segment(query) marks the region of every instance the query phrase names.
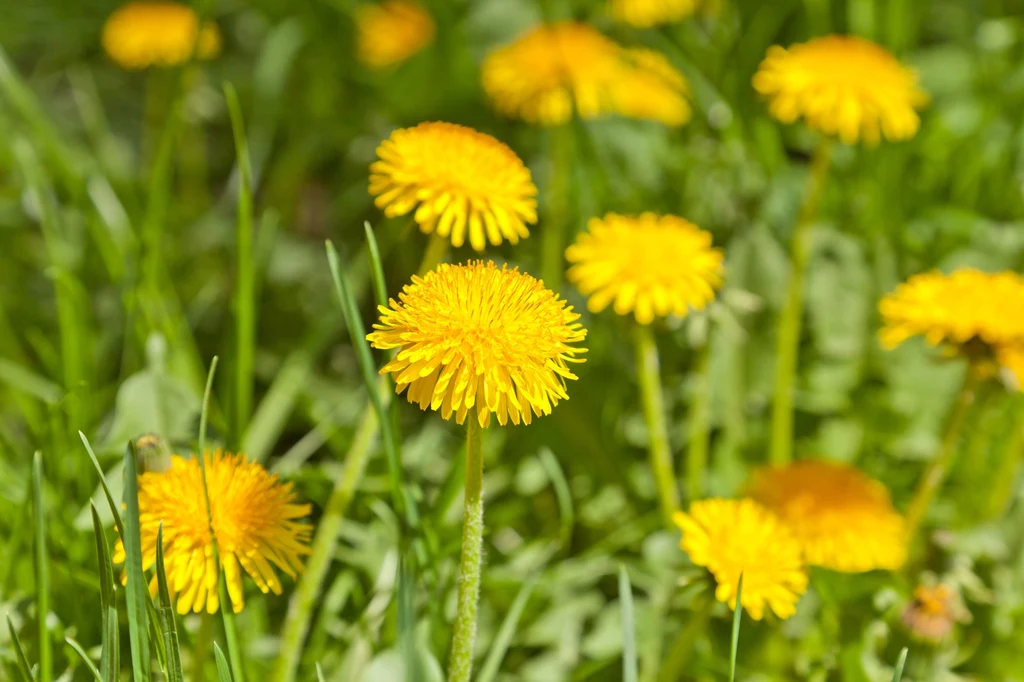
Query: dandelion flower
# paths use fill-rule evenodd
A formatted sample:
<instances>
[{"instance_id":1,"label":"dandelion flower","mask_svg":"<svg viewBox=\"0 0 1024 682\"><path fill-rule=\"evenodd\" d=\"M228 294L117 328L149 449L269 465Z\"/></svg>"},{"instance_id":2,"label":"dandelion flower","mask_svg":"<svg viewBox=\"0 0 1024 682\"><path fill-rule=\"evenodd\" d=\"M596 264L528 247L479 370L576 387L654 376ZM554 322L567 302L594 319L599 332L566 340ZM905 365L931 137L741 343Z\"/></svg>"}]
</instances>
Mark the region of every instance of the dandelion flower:
<instances>
[{"instance_id":1,"label":"dandelion flower","mask_svg":"<svg viewBox=\"0 0 1024 682\"><path fill-rule=\"evenodd\" d=\"M501 113L542 125L557 125L567 122L575 114L586 120L610 114L660 121L668 125L681 125L690 115L685 79L662 57L652 58L653 51L626 50L587 24L566 22L535 27L513 43L491 53L485 61L482 70L483 88Z\"/></svg>"},{"instance_id":2,"label":"dandelion flower","mask_svg":"<svg viewBox=\"0 0 1024 682\"><path fill-rule=\"evenodd\" d=\"M845 572L859 572L880 569L895 570L902 566L906 557L907 533L904 519L892 506L888 490L880 483L868 477L857 469L836 463L809 460L795 463L783 468L764 468L755 475L750 492L751 497L772 511L791 527L803 548L807 563Z\"/></svg>"},{"instance_id":3,"label":"dandelion flower","mask_svg":"<svg viewBox=\"0 0 1024 682\"><path fill-rule=\"evenodd\" d=\"M808 580L799 542L786 525L770 511L750 499L737 500L709 499L693 503L688 513L677 512L673 519L682 531L681 547L695 564L706 567L713 575L717 584L715 597L735 610L736 590L741 573L743 577L741 604L756 621L762 619L766 605L779 617L784 619L794 614L797 601L807 588Z\"/></svg>"},{"instance_id":4,"label":"dandelion flower","mask_svg":"<svg viewBox=\"0 0 1024 682\"><path fill-rule=\"evenodd\" d=\"M386 0L378 4L365 4L358 7L355 15L357 27L357 54L362 62L375 69L382 69L394 66L420 51L434 39L435 27L433 19L419 3L406 0Z\"/></svg>"},{"instance_id":5,"label":"dandelion flower","mask_svg":"<svg viewBox=\"0 0 1024 682\"><path fill-rule=\"evenodd\" d=\"M932 272L915 275L881 300L879 307L884 325L879 334L883 346L891 350L912 336L922 336L932 346L943 345L951 350L983 363L1002 363L1019 379L1024 376L1024 278L1013 272L987 273L965 267L948 275L938 272Z\"/></svg>"},{"instance_id":6,"label":"dandelion flower","mask_svg":"<svg viewBox=\"0 0 1024 682\"><path fill-rule=\"evenodd\" d=\"M970 615L950 586L943 584L927 586L922 585L915 588L913 601L905 608L902 617L903 623L915 638L933 644L939 643L950 635L956 622L965 622L970 619Z\"/></svg>"},{"instance_id":7,"label":"dandelion flower","mask_svg":"<svg viewBox=\"0 0 1024 682\"><path fill-rule=\"evenodd\" d=\"M123 68L131 70L139 70L154 66L170 67L186 63L192 55L194 48L196 58L206 60L215 57L220 52L221 38L217 25L209 22L204 23L202 29L198 31L198 18L192 7L174 2L152 1L142 1L127 4L119 8L107 19L102 32L102 44L109 57Z\"/></svg>"},{"instance_id":8,"label":"dandelion flower","mask_svg":"<svg viewBox=\"0 0 1024 682\"><path fill-rule=\"evenodd\" d=\"M1010 383L1014 389L1019 390L1024 389L1024 345L1019 345L1016 344L999 348L996 352L996 361L1007 370L1010 376Z\"/></svg>"},{"instance_id":9,"label":"dandelion flower","mask_svg":"<svg viewBox=\"0 0 1024 682\"><path fill-rule=\"evenodd\" d=\"M244 606L241 568L253 578L262 592L280 594L282 587L274 566L294 578L302 569L301 557L309 553L310 525L297 521L311 513L310 505L296 503L291 484L282 483L257 463L248 462L242 454L218 453L204 455L213 527L222 564L228 596L236 613ZM170 592L177 597L177 610L181 615L192 611L214 613L218 608L217 577L201 470L198 459L174 455L168 471L145 473L139 476L139 506L143 569L147 570L155 564L157 535L162 522L165 565ZM125 562L125 550L118 540L113 557L115 563ZM155 595L157 586L154 578L149 586Z\"/></svg>"},{"instance_id":10,"label":"dandelion flower","mask_svg":"<svg viewBox=\"0 0 1024 682\"><path fill-rule=\"evenodd\" d=\"M623 22L638 28L647 28L658 25L675 22L685 18L693 14L700 0L609 0L609 9L612 16L616 21Z\"/></svg>"},{"instance_id":11,"label":"dandelion flower","mask_svg":"<svg viewBox=\"0 0 1024 682\"><path fill-rule=\"evenodd\" d=\"M379 160L372 163L369 192L388 217L404 215L415 209L414 218L424 232L451 239L453 246L461 246L467 238L475 250L482 251L488 241L497 246L504 238L514 244L529 234L526 224L537 222L537 189L526 166L511 149L491 136L452 123L430 122L412 128L396 130L377 150Z\"/></svg>"},{"instance_id":12,"label":"dandelion flower","mask_svg":"<svg viewBox=\"0 0 1024 682\"><path fill-rule=\"evenodd\" d=\"M533 415L547 415L560 399L568 399L564 380L576 378L566 363L583 361L575 357L586 350L570 345L583 341L586 333L572 308L532 276L489 262L477 261L462 265L442 265L404 287L399 300L380 307L381 319L367 339L378 349L401 349L380 373L393 373L398 394L408 388L408 400L424 409L440 410L445 420L454 416L460 425L473 409L482 428L488 425L493 412L500 423L530 423Z\"/></svg>"},{"instance_id":13,"label":"dandelion flower","mask_svg":"<svg viewBox=\"0 0 1024 682\"><path fill-rule=\"evenodd\" d=\"M723 259L722 252L711 247L711 235L681 217L646 213L636 217L611 214L590 220L588 227L566 251L566 258L571 264L566 276L585 296L589 296L588 309L598 313L614 301L613 310L620 315L634 314L640 324L649 324L658 316L686 316L690 309L702 309L714 298L716 289L722 285Z\"/></svg>"},{"instance_id":14,"label":"dandelion flower","mask_svg":"<svg viewBox=\"0 0 1024 682\"><path fill-rule=\"evenodd\" d=\"M835 135L849 145L861 139L876 145L882 136L889 140L909 139L915 135L919 126L917 110L924 106L928 98L919 86L916 74L881 47L862 38L842 36L828 36L786 48L775 46L770 48L753 80L754 89L770 99L770 114L784 123L792 123L802 116L810 126L828 135Z\"/></svg>"}]
</instances>

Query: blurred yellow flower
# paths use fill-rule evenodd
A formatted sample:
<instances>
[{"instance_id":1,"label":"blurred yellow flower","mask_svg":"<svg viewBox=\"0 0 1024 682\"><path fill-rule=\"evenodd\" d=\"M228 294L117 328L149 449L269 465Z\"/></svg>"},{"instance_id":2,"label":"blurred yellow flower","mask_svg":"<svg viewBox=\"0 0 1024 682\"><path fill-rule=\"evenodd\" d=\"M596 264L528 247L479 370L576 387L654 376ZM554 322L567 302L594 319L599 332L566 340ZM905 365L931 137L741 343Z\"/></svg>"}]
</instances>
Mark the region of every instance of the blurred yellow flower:
<instances>
[{"instance_id":1,"label":"blurred yellow flower","mask_svg":"<svg viewBox=\"0 0 1024 682\"><path fill-rule=\"evenodd\" d=\"M937 271L914 275L879 302L884 327L880 331L881 344L890 350L913 336L922 336L931 345L945 344L954 351L979 362L997 362L1008 368L1019 382L1024 375L1024 315L1018 313L1024 310L1024 278L1014 272L988 273L966 267L947 275Z\"/></svg>"},{"instance_id":2,"label":"blurred yellow flower","mask_svg":"<svg viewBox=\"0 0 1024 682\"><path fill-rule=\"evenodd\" d=\"M365 4L357 7L355 15L357 27L357 54L362 62L373 68L380 69L391 67L407 59L420 51L434 39L435 27L433 19L419 3L408 0L385 0L378 4Z\"/></svg>"},{"instance_id":3,"label":"blurred yellow flower","mask_svg":"<svg viewBox=\"0 0 1024 682\"><path fill-rule=\"evenodd\" d=\"M751 497L778 515L792 529L802 546L808 564L845 572L859 572L880 569L894 570L900 568L906 559L907 543L906 525L902 516L893 508L888 490L880 483L868 477L857 469L836 463L809 460L795 463L783 468L764 468L755 475L749 492Z\"/></svg>"},{"instance_id":4,"label":"blurred yellow flower","mask_svg":"<svg viewBox=\"0 0 1024 682\"><path fill-rule=\"evenodd\" d=\"M138 70L153 66L171 67L186 63L192 55L194 47L196 59L212 59L220 52L221 36L216 24L209 22L204 23L201 31L197 31L198 23L197 15L191 7L179 3L158 1L141 1L127 4L114 11L105 23L102 34L102 46L110 58L123 68L131 70Z\"/></svg>"},{"instance_id":5,"label":"blurred yellow flower","mask_svg":"<svg viewBox=\"0 0 1024 682\"><path fill-rule=\"evenodd\" d=\"M414 218L424 233L435 232L457 247L463 244L468 233L470 243L475 250L482 251L488 241L493 245L501 244L503 238L514 244L530 234L525 224L537 222L537 189L526 166L511 149L491 136L452 123L430 122L412 128L395 130L377 149L379 160L372 164L369 190L377 205L390 217L404 215L415 209Z\"/></svg>"},{"instance_id":6,"label":"blurred yellow flower","mask_svg":"<svg viewBox=\"0 0 1024 682\"><path fill-rule=\"evenodd\" d=\"M700 0L609 0L609 9L612 16L615 20L626 23L638 28L646 28L662 24L671 23L685 18L693 14Z\"/></svg>"},{"instance_id":7,"label":"blurred yellow flower","mask_svg":"<svg viewBox=\"0 0 1024 682\"><path fill-rule=\"evenodd\" d=\"M585 296L589 296L588 309L598 313L614 301L613 310L620 315L634 314L640 324L649 324L658 316L686 316L690 309L702 309L715 298L715 290L722 285L723 253L711 246L712 236L681 217L669 215L663 216L647 213L637 216L625 216L612 213L602 218L591 218L587 232L579 233L575 243L566 250L566 258L571 264L566 276Z\"/></svg>"},{"instance_id":8,"label":"blurred yellow flower","mask_svg":"<svg viewBox=\"0 0 1024 682\"><path fill-rule=\"evenodd\" d=\"M810 126L828 135L835 135L849 145L862 139L870 144L877 144L883 135L888 141L912 138L920 127L917 111L927 103L927 96L919 86L916 74L880 46L858 37L828 36L786 48L772 46L753 79L754 89L770 99L770 114L784 123L792 123L802 116Z\"/></svg>"},{"instance_id":9,"label":"blurred yellow flower","mask_svg":"<svg viewBox=\"0 0 1024 682\"><path fill-rule=\"evenodd\" d=\"M202 612L214 613L220 607L209 520L211 515L229 598L236 613L242 609L244 602L240 566L254 579L262 592L280 594L282 587L273 565L293 578L302 570L301 556L311 553L307 547L313 527L297 520L309 515L311 508L309 504L296 504L291 484L281 483L276 475L270 475L260 464L247 461L244 455L218 452L204 456L210 503L210 516L205 505L202 476L198 459L173 456L168 471L145 473L139 476L139 507L143 567L146 571L155 564L157 534L162 522L165 565L171 595L176 595L178 613ZM120 539L115 547L113 562L122 564L126 558ZM150 583L151 593L156 594L156 577Z\"/></svg>"},{"instance_id":10,"label":"blurred yellow flower","mask_svg":"<svg viewBox=\"0 0 1024 682\"><path fill-rule=\"evenodd\" d=\"M487 427L493 412L500 423L530 423L533 415L548 415L560 399L568 399L564 380L575 378L566 363L584 361L576 356L586 350L569 345L581 342L587 333L577 321L579 315L539 280L504 265L500 270L493 262L474 261L464 265L443 264L421 278L416 275L390 307L380 306L381 318L367 338L377 349L401 349L379 373L393 373L398 394L408 388L408 400L424 409L440 410L443 417L463 424L468 413L475 409L480 426Z\"/></svg>"},{"instance_id":11,"label":"blurred yellow flower","mask_svg":"<svg viewBox=\"0 0 1024 682\"><path fill-rule=\"evenodd\" d=\"M574 114L586 119L612 114L657 121L670 125L681 125L689 119L690 113L685 80L662 56L648 50L630 50L623 48L587 24L567 22L535 27L513 43L494 51L486 58L482 70L483 88L501 113L542 125L557 125L570 120Z\"/></svg>"},{"instance_id":12,"label":"blurred yellow flower","mask_svg":"<svg viewBox=\"0 0 1024 682\"><path fill-rule=\"evenodd\" d=\"M752 500L707 499L693 503L688 513L678 512L673 519L682 531L681 547L695 564L706 567L713 575L717 583L716 600L727 603L735 610L736 590L741 573L743 577L741 603L753 619L760 620L767 605L778 617L785 619L794 614L797 601L807 588L808 578L799 542L787 526L770 511Z\"/></svg>"}]
</instances>

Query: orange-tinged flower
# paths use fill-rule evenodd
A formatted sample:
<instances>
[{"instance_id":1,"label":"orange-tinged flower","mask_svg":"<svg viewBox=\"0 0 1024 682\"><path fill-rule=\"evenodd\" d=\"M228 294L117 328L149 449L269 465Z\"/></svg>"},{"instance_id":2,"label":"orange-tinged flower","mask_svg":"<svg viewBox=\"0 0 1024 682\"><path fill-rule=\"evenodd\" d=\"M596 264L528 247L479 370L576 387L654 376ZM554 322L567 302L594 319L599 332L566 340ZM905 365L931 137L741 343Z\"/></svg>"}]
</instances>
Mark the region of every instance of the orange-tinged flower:
<instances>
[{"instance_id":1,"label":"orange-tinged flower","mask_svg":"<svg viewBox=\"0 0 1024 682\"><path fill-rule=\"evenodd\" d=\"M952 633L955 623L969 621L970 615L952 588L942 583L930 586L920 585L914 591L914 599L903 612L902 621L914 637L923 641L934 644L938 643L945 639Z\"/></svg>"},{"instance_id":2,"label":"orange-tinged flower","mask_svg":"<svg viewBox=\"0 0 1024 682\"><path fill-rule=\"evenodd\" d=\"M783 123L792 123L802 116L810 126L826 134L838 136L844 143L853 144L862 139L870 144L877 144L883 135L888 141L912 138L920 127L917 111L927 103L927 96L919 86L916 74L881 47L862 38L843 36L827 36L786 48L772 46L753 80L755 89L770 100L770 113Z\"/></svg>"},{"instance_id":3,"label":"orange-tinged flower","mask_svg":"<svg viewBox=\"0 0 1024 682\"><path fill-rule=\"evenodd\" d=\"M880 569L894 570L900 568L906 559L907 541L905 522L902 516L893 508L888 490L884 486L853 467L825 461L807 460L794 463L784 468L764 468L755 474L750 491L750 496L775 513L792 529L802 546L808 563L844 572L859 572Z\"/></svg>"},{"instance_id":4,"label":"orange-tinged flower","mask_svg":"<svg viewBox=\"0 0 1024 682\"><path fill-rule=\"evenodd\" d=\"M310 514L310 505L296 503L291 484L282 483L257 463L247 461L244 455L218 452L204 456L210 504L209 515L206 507L199 459L173 456L168 471L144 473L138 477L141 545L144 571L155 565L157 535L162 523L165 566L171 595L176 595L178 613L201 612L215 613L219 606L210 519L215 534L228 594L235 613L244 606L241 570L245 570L255 581L262 592L280 594L282 587L274 566L294 578L302 569L301 557L307 554L312 527L298 520ZM115 548L113 561L122 564L126 556L120 539ZM156 577L150 583L150 591L156 595Z\"/></svg>"},{"instance_id":5,"label":"orange-tinged flower","mask_svg":"<svg viewBox=\"0 0 1024 682\"><path fill-rule=\"evenodd\" d=\"M582 341L586 334L572 308L535 278L506 267L498 268L491 262L476 261L463 265L443 265L406 285L397 302L392 299L388 307L380 306L381 320L367 337L375 348L400 350L380 373L393 373L398 394L408 388L408 400L424 409L439 410L445 419L454 417L460 425L473 410L481 426L486 427L493 412L501 423L530 423L533 415L549 414L559 399L567 399L565 380L577 378L567 366L586 350L572 345Z\"/></svg>"},{"instance_id":6,"label":"orange-tinged flower","mask_svg":"<svg viewBox=\"0 0 1024 682\"><path fill-rule=\"evenodd\" d=\"M379 160L372 163L369 192L388 217L404 215L415 209L414 218L424 233L436 232L440 237L449 238L454 246L462 246L467 236L474 250L483 251L487 242L497 246L504 239L514 244L530 234L526 225L537 222L537 189L526 166L512 150L494 138L466 127L449 123L431 122L407 129L396 130L377 150Z\"/></svg>"},{"instance_id":7,"label":"orange-tinged flower","mask_svg":"<svg viewBox=\"0 0 1024 682\"><path fill-rule=\"evenodd\" d=\"M610 13L615 20L640 28L645 28L679 21L693 14L701 0L609 0Z\"/></svg>"},{"instance_id":8,"label":"orange-tinged flower","mask_svg":"<svg viewBox=\"0 0 1024 682\"><path fill-rule=\"evenodd\" d=\"M715 298L715 290L721 286L723 273L723 254L711 246L711 235L681 217L646 213L639 216L608 215L590 220L587 231L579 234L575 243L566 249L566 258L571 264L566 276L585 296L589 296L588 309L598 313L614 301L613 308L620 315L633 314L640 324L649 324L658 316L686 316L691 309L702 309Z\"/></svg>"},{"instance_id":9,"label":"orange-tinged flower","mask_svg":"<svg viewBox=\"0 0 1024 682\"><path fill-rule=\"evenodd\" d=\"M708 499L692 503L688 513L678 512L673 519L682 531L681 547L695 564L706 567L717 582L716 599L735 609L737 585L742 574L743 580L741 603L753 619L761 620L766 606L783 620L794 614L797 601L807 588L808 578L799 542L787 525L774 514L753 500Z\"/></svg>"},{"instance_id":10,"label":"orange-tinged flower","mask_svg":"<svg viewBox=\"0 0 1024 682\"><path fill-rule=\"evenodd\" d=\"M383 69L399 64L420 51L434 39L435 27L433 19L419 3L408 0L386 0L378 4L365 4L358 7L355 14L357 26L357 52L361 61L372 68Z\"/></svg>"},{"instance_id":11,"label":"orange-tinged flower","mask_svg":"<svg viewBox=\"0 0 1024 682\"><path fill-rule=\"evenodd\" d=\"M204 23L202 29L198 29L198 18L192 7L174 2L148 0L126 4L115 11L107 20L103 29L102 44L109 57L125 69L138 70L153 66L171 67L186 63L194 52L197 59L211 59L220 52L221 36L216 24L209 22Z\"/></svg>"}]
</instances>

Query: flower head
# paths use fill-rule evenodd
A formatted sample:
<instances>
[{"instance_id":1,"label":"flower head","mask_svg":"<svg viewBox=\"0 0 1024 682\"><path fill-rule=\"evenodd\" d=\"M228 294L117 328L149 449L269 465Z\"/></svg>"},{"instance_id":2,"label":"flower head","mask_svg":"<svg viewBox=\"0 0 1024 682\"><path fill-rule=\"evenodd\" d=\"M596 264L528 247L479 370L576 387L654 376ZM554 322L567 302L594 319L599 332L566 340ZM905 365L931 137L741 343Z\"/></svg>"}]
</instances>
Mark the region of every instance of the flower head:
<instances>
[{"instance_id":1,"label":"flower head","mask_svg":"<svg viewBox=\"0 0 1024 682\"><path fill-rule=\"evenodd\" d=\"M921 585L914 590L913 599L903 612L902 621L914 637L925 642L936 644L947 638L952 633L955 623L969 621L971 616L952 587L940 583L931 586Z\"/></svg>"},{"instance_id":2,"label":"flower head","mask_svg":"<svg viewBox=\"0 0 1024 682\"><path fill-rule=\"evenodd\" d=\"M574 113L582 118L590 119L613 113L629 117L661 121L668 125L681 125L690 118L685 79L662 56L648 50L626 50L587 24L566 22L553 25L536 27L511 44L496 50L487 57L482 70L483 87L500 112L534 123L557 125L570 120Z\"/></svg>"},{"instance_id":3,"label":"flower head","mask_svg":"<svg viewBox=\"0 0 1024 682\"><path fill-rule=\"evenodd\" d=\"M481 426L487 427L493 412L503 426L508 421L530 423L533 415L547 415L560 399L568 399L564 380L577 378L568 370L568 362L583 362L575 356L586 350L570 345L582 341L586 333L572 308L535 278L506 267L498 268L491 262L476 261L463 265L444 265L405 286L398 302L390 300L390 307L380 306L381 319L367 339L378 349L401 349L380 373L393 373L398 394L408 388L408 400L424 409L440 410L443 417L462 423L473 409Z\"/></svg>"},{"instance_id":4,"label":"flower head","mask_svg":"<svg viewBox=\"0 0 1024 682\"><path fill-rule=\"evenodd\" d=\"M588 299L588 309L597 313L614 301L613 309L620 315L634 314L640 324L649 324L658 316L686 316L690 309L702 309L714 298L716 289L722 285L723 254L711 246L711 235L682 218L646 213L636 217L611 214L590 220L588 227L566 251L566 258L572 264L566 275Z\"/></svg>"},{"instance_id":5,"label":"flower head","mask_svg":"<svg viewBox=\"0 0 1024 682\"><path fill-rule=\"evenodd\" d=\"M948 275L938 272L932 272L915 275L881 300L879 306L884 325L880 332L882 346L891 349L913 336L922 336L932 346L940 345L984 363L993 362L1003 364L1019 379L1024 376L1024 278L1013 272L987 273L965 267Z\"/></svg>"},{"instance_id":6,"label":"flower head","mask_svg":"<svg viewBox=\"0 0 1024 682\"><path fill-rule=\"evenodd\" d=\"M709 499L693 503L688 513L678 512L673 519L682 531L681 547L695 564L706 567L713 575L717 583L716 598L735 610L736 590L741 574L743 578L742 605L756 621L762 619L766 604L779 618L787 618L795 613L795 605L807 587L808 579L799 543L788 527L770 511L750 499L737 500Z\"/></svg>"},{"instance_id":7,"label":"flower head","mask_svg":"<svg viewBox=\"0 0 1024 682\"><path fill-rule=\"evenodd\" d=\"M430 122L412 128L396 130L377 150L379 160L372 163L369 192L388 217L404 215L415 209L414 218L425 233L437 232L440 237L449 238L454 246L462 246L467 235L474 250L482 251L488 241L493 245L501 244L503 238L514 244L529 234L526 224L537 222L537 189L526 166L511 149L491 136L452 123Z\"/></svg>"},{"instance_id":8,"label":"flower head","mask_svg":"<svg viewBox=\"0 0 1024 682\"><path fill-rule=\"evenodd\" d=\"M198 29L198 18L193 9L187 5L159 0L145 0L124 5L111 14L103 27L102 44L109 57L125 69L138 70L153 66L169 67L183 64L189 60L194 50L197 59L211 59L219 53L221 42L220 32L214 23L204 23L202 29Z\"/></svg>"},{"instance_id":9,"label":"flower head","mask_svg":"<svg viewBox=\"0 0 1024 682\"><path fill-rule=\"evenodd\" d=\"M858 37L828 36L786 48L772 46L753 80L755 90L770 99L770 113L784 123L793 123L802 115L810 126L830 135L837 135L844 143L853 144L861 139L875 145L883 135L888 141L912 138L920 126L916 110L924 106L928 97L919 87L916 74L878 45Z\"/></svg>"},{"instance_id":10,"label":"flower head","mask_svg":"<svg viewBox=\"0 0 1024 682\"><path fill-rule=\"evenodd\" d=\"M358 7L355 15L357 27L357 52L361 61L372 68L381 69L393 66L407 59L421 50L432 41L435 31L434 20L419 3L409 0L385 0L379 4L365 4Z\"/></svg>"},{"instance_id":11,"label":"flower head","mask_svg":"<svg viewBox=\"0 0 1024 682\"><path fill-rule=\"evenodd\" d=\"M766 468L755 474L749 494L790 526L801 544L808 563L844 572L858 572L879 569L897 570L905 561L907 540L904 520L892 506L888 490L880 483L868 477L858 470L838 463L809 460L795 463L783 468Z\"/></svg>"},{"instance_id":12,"label":"flower head","mask_svg":"<svg viewBox=\"0 0 1024 682\"><path fill-rule=\"evenodd\" d=\"M202 474L198 459L173 456L168 471L143 473L138 478L141 543L144 571L155 564L157 535L162 523L165 564L170 593L177 596L177 610L181 615L190 611L214 613L218 608L217 578L210 527L211 516L229 597L235 612L242 610L244 602L240 566L254 579L262 592L280 594L282 587L274 566L294 578L302 569L301 557L310 553L307 547L312 527L297 520L310 514L310 505L296 503L291 484L282 483L257 463L249 462L242 454L218 453L204 455L210 506L209 517L205 502ZM125 559L123 544L118 540L112 560L121 564ZM155 595L157 586L154 578L149 588Z\"/></svg>"},{"instance_id":13,"label":"flower head","mask_svg":"<svg viewBox=\"0 0 1024 682\"><path fill-rule=\"evenodd\" d=\"M609 9L613 18L618 21L629 24L638 28L646 28L662 24L671 23L685 18L694 13L700 0L609 0Z\"/></svg>"}]
</instances>

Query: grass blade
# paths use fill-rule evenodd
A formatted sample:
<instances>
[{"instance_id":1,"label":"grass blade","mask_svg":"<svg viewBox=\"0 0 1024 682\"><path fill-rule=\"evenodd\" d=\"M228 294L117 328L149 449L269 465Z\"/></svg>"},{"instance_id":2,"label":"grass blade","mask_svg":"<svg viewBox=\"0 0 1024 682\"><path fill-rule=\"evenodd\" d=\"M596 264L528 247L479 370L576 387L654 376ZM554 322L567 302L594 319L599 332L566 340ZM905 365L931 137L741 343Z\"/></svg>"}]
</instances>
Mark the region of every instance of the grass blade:
<instances>
[{"instance_id":1,"label":"grass blade","mask_svg":"<svg viewBox=\"0 0 1024 682\"><path fill-rule=\"evenodd\" d=\"M124 486L123 499L125 507L124 523L125 533L122 538L126 555L125 568L127 575L127 584L126 588L129 634L132 658L133 679L137 682L148 682L152 679L150 666L149 625L146 597L147 584L142 565L141 540L140 532L136 448L134 442L129 442L124 455Z\"/></svg>"},{"instance_id":2,"label":"grass blade","mask_svg":"<svg viewBox=\"0 0 1024 682\"><path fill-rule=\"evenodd\" d=\"M78 654L88 670L93 674L94 679L98 682L105 682L96 666L95 665L81 646L76 640L70 637L66 637L65 642Z\"/></svg>"},{"instance_id":3,"label":"grass blade","mask_svg":"<svg viewBox=\"0 0 1024 682\"><path fill-rule=\"evenodd\" d=\"M102 642L102 651L100 663L100 673L102 682L117 682L120 674L118 617L112 565L101 520L95 506L90 504L96 541L99 566Z\"/></svg>"},{"instance_id":4,"label":"grass blade","mask_svg":"<svg viewBox=\"0 0 1024 682\"><path fill-rule=\"evenodd\" d=\"M106 498L114 519L115 524L119 537L125 538L125 527L120 512L120 508L114 500L109 487L106 481L104 472L95 454L87 437L79 430L79 435L94 467L98 475L101 486Z\"/></svg>"},{"instance_id":5,"label":"grass blade","mask_svg":"<svg viewBox=\"0 0 1024 682\"><path fill-rule=\"evenodd\" d=\"M403 555L399 565L398 584L398 639L402 651L406 682L419 682L422 678L422 666L416 645L415 630L416 623L414 598L415 578L413 563L408 555Z\"/></svg>"},{"instance_id":6,"label":"grass blade","mask_svg":"<svg viewBox=\"0 0 1024 682\"><path fill-rule=\"evenodd\" d=\"M517 628L519 620L538 582L538 578L534 576L526 580L517 594L504 620L495 636L489 652L477 675L476 682L493 682L499 671L500 665L510 645Z\"/></svg>"},{"instance_id":7,"label":"grass blade","mask_svg":"<svg viewBox=\"0 0 1024 682\"><path fill-rule=\"evenodd\" d=\"M737 585L736 602L732 629L730 653L730 665L729 682L734 682L735 678L737 654L742 613L742 604L741 600L743 583L743 576L741 572Z\"/></svg>"},{"instance_id":8,"label":"grass blade","mask_svg":"<svg viewBox=\"0 0 1024 682\"><path fill-rule=\"evenodd\" d=\"M256 315L255 306L255 261L253 253L254 228L253 223L252 173L244 122L236 90L230 83L224 83L223 88L228 108L235 143L240 181L238 195L236 233L236 297L234 302L236 343L234 412L232 446L236 449L241 447L252 410Z\"/></svg>"},{"instance_id":9,"label":"grass blade","mask_svg":"<svg viewBox=\"0 0 1024 682\"><path fill-rule=\"evenodd\" d=\"M33 675L23 648L9 616L7 616L7 622L10 638L15 650L17 663L17 668L22 678L22 682L35 682Z\"/></svg>"},{"instance_id":10,"label":"grass blade","mask_svg":"<svg viewBox=\"0 0 1024 682\"><path fill-rule=\"evenodd\" d=\"M39 630L38 629L39 682L51 682L53 676L52 667L52 644L47 623L50 610L50 578L49 563L46 542L46 515L43 503L42 486L43 477L41 452L36 451L33 458L32 481L35 538L36 605Z\"/></svg>"},{"instance_id":11,"label":"grass blade","mask_svg":"<svg viewBox=\"0 0 1024 682\"><path fill-rule=\"evenodd\" d=\"M619 592L622 614L623 642L623 682L638 682L638 669L635 618L635 613L631 586L629 577L625 566L620 565L618 578Z\"/></svg>"},{"instance_id":12,"label":"grass blade","mask_svg":"<svg viewBox=\"0 0 1024 682\"><path fill-rule=\"evenodd\" d=\"M905 646L900 653L893 673L892 682L901 682L904 669L909 651Z\"/></svg>"},{"instance_id":13,"label":"grass blade","mask_svg":"<svg viewBox=\"0 0 1024 682\"><path fill-rule=\"evenodd\" d=\"M159 599L158 610L159 625L165 646L167 661L166 679L170 682L184 682L183 668L181 662L178 637L176 629L175 616L171 603L165 568L163 547L162 522L157 533L156 556L156 567Z\"/></svg>"},{"instance_id":14,"label":"grass blade","mask_svg":"<svg viewBox=\"0 0 1024 682\"><path fill-rule=\"evenodd\" d=\"M219 680L221 682L233 682L229 665L222 650L215 641L214 646L215 657Z\"/></svg>"},{"instance_id":15,"label":"grass blade","mask_svg":"<svg viewBox=\"0 0 1024 682\"><path fill-rule=\"evenodd\" d=\"M325 679L320 663L316 663L316 667L317 681L320 682L325 682Z\"/></svg>"},{"instance_id":16,"label":"grass blade","mask_svg":"<svg viewBox=\"0 0 1024 682\"><path fill-rule=\"evenodd\" d=\"M384 306L388 305L388 298L386 282L384 275L382 260L374 232L368 221L364 221L364 229L366 236L371 265L371 271L374 288L375 298L378 306Z\"/></svg>"},{"instance_id":17,"label":"grass blade","mask_svg":"<svg viewBox=\"0 0 1024 682\"><path fill-rule=\"evenodd\" d=\"M571 490L569 484L559 463L553 452L548 447L542 447L538 454L539 460L546 473L554 491L559 511L560 523L560 537L563 552L570 552L575 520Z\"/></svg>"}]
</instances>

